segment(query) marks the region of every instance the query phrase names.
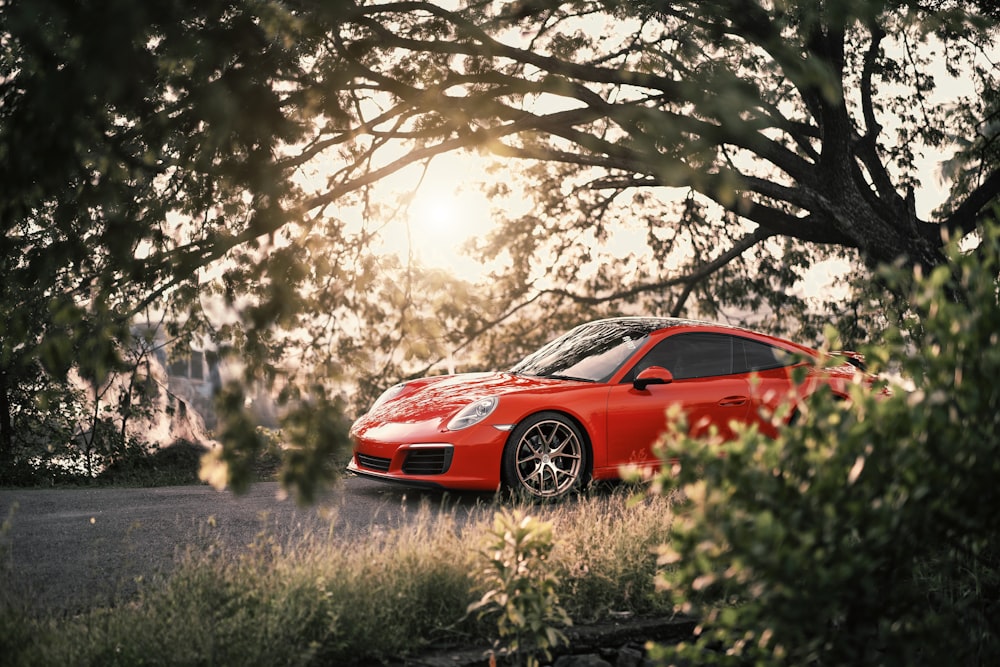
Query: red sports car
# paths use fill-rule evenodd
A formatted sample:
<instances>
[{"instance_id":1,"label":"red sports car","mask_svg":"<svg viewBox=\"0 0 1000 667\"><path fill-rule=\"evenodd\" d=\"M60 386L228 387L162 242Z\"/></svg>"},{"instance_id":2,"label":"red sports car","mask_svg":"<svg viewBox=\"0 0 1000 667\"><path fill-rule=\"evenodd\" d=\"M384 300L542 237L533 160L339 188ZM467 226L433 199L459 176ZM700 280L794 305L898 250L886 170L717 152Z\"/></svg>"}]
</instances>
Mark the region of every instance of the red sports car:
<instances>
[{"instance_id":1,"label":"red sports car","mask_svg":"<svg viewBox=\"0 0 1000 667\"><path fill-rule=\"evenodd\" d=\"M398 384L387 390L351 428L354 451L348 470L375 479L451 489L495 490L503 486L543 499L562 496L592 480L615 478L624 464L659 465L651 446L665 429L667 407L679 403L695 436L715 427L724 438L732 435L732 422L757 423L763 432L773 435L777 430L770 417L783 402L798 400L825 383L841 396L861 366L860 356L845 352L841 366L818 364L819 352L789 341L731 326L671 318L634 317L607 319L580 325L541 348L507 371L429 377ZM806 382L793 382L791 370L806 366Z\"/></svg>"}]
</instances>

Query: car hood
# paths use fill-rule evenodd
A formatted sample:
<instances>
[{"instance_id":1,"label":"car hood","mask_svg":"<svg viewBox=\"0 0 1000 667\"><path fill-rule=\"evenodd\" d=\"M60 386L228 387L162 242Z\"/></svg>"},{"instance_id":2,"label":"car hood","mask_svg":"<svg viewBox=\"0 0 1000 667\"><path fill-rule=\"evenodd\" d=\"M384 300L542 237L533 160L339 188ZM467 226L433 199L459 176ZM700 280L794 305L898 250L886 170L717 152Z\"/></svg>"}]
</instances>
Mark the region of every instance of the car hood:
<instances>
[{"instance_id":1,"label":"car hood","mask_svg":"<svg viewBox=\"0 0 1000 667\"><path fill-rule=\"evenodd\" d=\"M471 373L424 378L408 382L400 394L359 419L355 426L371 427L388 424L406 424L410 425L434 423L440 430L460 410L476 400L491 396L500 397L512 393L530 391L554 391L582 384L578 382L531 377L501 372L497 373Z\"/></svg>"}]
</instances>

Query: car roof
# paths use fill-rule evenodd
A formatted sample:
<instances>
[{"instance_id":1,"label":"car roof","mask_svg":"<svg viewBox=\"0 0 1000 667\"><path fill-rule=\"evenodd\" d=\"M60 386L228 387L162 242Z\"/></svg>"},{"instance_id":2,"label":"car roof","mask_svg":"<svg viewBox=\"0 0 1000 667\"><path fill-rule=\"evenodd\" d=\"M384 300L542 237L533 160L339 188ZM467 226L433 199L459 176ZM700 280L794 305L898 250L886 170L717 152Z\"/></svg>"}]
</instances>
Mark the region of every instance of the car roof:
<instances>
[{"instance_id":1,"label":"car roof","mask_svg":"<svg viewBox=\"0 0 1000 667\"><path fill-rule=\"evenodd\" d=\"M737 331L750 331L730 325L690 319L669 317L635 316L625 316L596 320L580 325L582 327L601 327L618 332L641 336L650 334L657 331L673 327L684 326L710 327L730 329Z\"/></svg>"},{"instance_id":2,"label":"car roof","mask_svg":"<svg viewBox=\"0 0 1000 667\"><path fill-rule=\"evenodd\" d=\"M626 335L632 338L637 338L675 327L690 328L704 328L727 331L736 334L744 334L779 346L792 347L811 354L816 353L807 346L782 338L743 327L722 323L683 318L648 316L624 316L596 320L579 326L584 327L597 326L605 329L607 335L615 337Z\"/></svg>"}]
</instances>

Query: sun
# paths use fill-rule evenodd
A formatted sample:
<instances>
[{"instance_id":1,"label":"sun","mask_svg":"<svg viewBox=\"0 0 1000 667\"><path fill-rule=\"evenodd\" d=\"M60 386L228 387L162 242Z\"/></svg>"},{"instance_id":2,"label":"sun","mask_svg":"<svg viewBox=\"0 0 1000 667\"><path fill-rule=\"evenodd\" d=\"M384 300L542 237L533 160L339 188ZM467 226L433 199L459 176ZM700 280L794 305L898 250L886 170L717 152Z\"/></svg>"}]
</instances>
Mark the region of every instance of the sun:
<instances>
[{"instance_id":1,"label":"sun","mask_svg":"<svg viewBox=\"0 0 1000 667\"><path fill-rule=\"evenodd\" d=\"M458 277L472 281L482 277L485 269L481 263L468 256L464 248L471 239L488 234L493 226L489 200L481 189L454 184L453 176L423 182L414 194L407 211L407 233L411 255L424 266L448 270Z\"/></svg>"},{"instance_id":2,"label":"sun","mask_svg":"<svg viewBox=\"0 0 1000 667\"><path fill-rule=\"evenodd\" d=\"M473 235L485 233L488 220L485 210L486 204L470 194L458 192L443 186L422 188L417 194L411 205L408 218L411 250L420 263L429 267L445 269L460 277L470 277L476 266L463 251L463 247Z\"/></svg>"},{"instance_id":3,"label":"sun","mask_svg":"<svg viewBox=\"0 0 1000 667\"><path fill-rule=\"evenodd\" d=\"M460 211L463 207L463 203L458 195L437 188L432 191L422 192L418 194L411 207L410 220L415 234L446 238L460 231Z\"/></svg>"},{"instance_id":4,"label":"sun","mask_svg":"<svg viewBox=\"0 0 1000 667\"><path fill-rule=\"evenodd\" d=\"M491 185L498 177L490 162L480 156L460 154L439 156L429 165L413 165L387 177L373 187L370 196L374 205L370 211L359 206L339 213L358 227L375 233L370 250L377 255L391 255L426 269L443 270L462 280L475 284L487 279L506 259L484 259L471 256L468 247L473 239L483 239L497 231L500 220L519 211L520 207L511 205L507 198L491 199Z\"/></svg>"}]
</instances>

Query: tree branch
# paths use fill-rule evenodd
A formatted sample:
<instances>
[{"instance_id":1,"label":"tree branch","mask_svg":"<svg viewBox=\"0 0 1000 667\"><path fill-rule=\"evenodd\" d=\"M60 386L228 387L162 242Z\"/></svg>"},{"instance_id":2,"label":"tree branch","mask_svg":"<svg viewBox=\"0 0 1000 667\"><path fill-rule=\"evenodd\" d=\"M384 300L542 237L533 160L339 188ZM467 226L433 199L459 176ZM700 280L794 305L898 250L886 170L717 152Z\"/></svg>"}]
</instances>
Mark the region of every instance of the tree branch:
<instances>
[{"instance_id":1,"label":"tree branch","mask_svg":"<svg viewBox=\"0 0 1000 667\"><path fill-rule=\"evenodd\" d=\"M646 293L663 290L680 285L691 285L703 280L754 246L775 235L774 233L763 228L758 228L735 243L730 249L711 261L703 264L687 274L662 281L637 285L625 290L603 295L579 295L563 288L551 288L543 290L539 294L548 294L567 298L577 303L588 305L593 305L630 298Z\"/></svg>"},{"instance_id":2,"label":"tree branch","mask_svg":"<svg viewBox=\"0 0 1000 667\"><path fill-rule=\"evenodd\" d=\"M972 230L987 216L993 214L989 206L1000 204L1000 168L989 174L983 182L972 192L964 200L941 225L954 238L960 238Z\"/></svg>"}]
</instances>

